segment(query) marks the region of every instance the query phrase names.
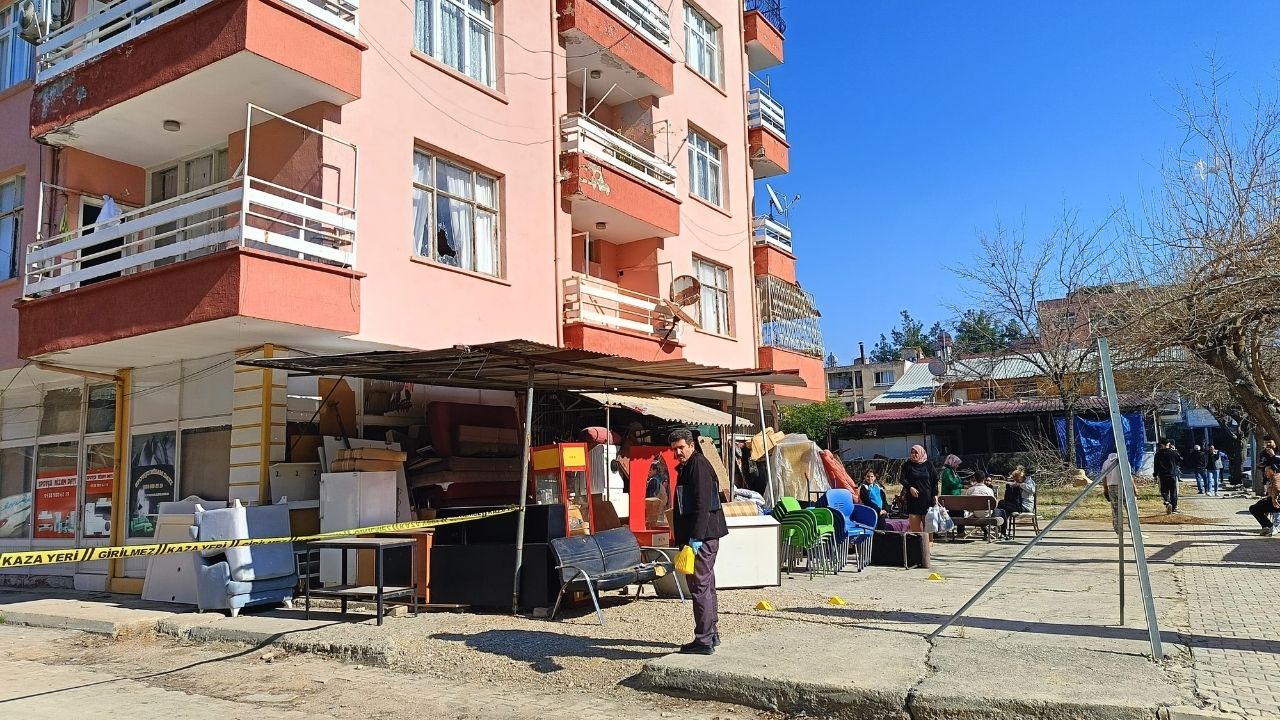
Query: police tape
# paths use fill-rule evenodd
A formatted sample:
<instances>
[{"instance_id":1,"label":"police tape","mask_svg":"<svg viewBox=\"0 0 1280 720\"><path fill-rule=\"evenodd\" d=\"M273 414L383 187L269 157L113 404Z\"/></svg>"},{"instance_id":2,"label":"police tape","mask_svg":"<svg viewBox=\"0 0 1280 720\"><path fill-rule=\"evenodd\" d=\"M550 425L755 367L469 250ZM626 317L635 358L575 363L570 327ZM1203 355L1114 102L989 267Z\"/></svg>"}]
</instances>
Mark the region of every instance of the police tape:
<instances>
[{"instance_id":1,"label":"police tape","mask_svg":"<svg viewBox=\"0 0 1280 720\"><path fill-rule=\"evenodd\" d=\"M224 550L241 547L315 541L381 533L393 533L467 522L519 512L519 507L513 506L503 509L441 519L402 522L301 536L239 539L211 541L176 542L141 545L88 547L0 553L0 568L9 568L142 557L150 557L191 552Z\"/></svg>"}]
</instances>

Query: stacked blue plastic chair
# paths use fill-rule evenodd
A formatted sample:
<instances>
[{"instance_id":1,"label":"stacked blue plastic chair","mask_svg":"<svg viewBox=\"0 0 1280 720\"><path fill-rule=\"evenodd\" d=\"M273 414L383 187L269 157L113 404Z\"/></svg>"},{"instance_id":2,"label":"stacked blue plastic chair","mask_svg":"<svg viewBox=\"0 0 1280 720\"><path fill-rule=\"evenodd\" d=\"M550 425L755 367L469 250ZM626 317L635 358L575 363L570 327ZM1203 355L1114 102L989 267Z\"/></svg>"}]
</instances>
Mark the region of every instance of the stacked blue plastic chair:
<instances>
[{"instance_id":1,"label":"stacked blue plastic chair","mask_svg":"<svg viewBox=\"0 0 1280 720\"><path fill-rule=\"evenodd\" d=\"M846 489L832 489L827 491L820 500L819 504L830 509L836 517L836 536L839 558L838 565L842 568L848 563L850 546L857 532L852 514L855 506L853 499L852 492Z\"/></svg>"},{"instance_id":2,"label":"stacked blue plastic chair","mask_svg":"<svg viewBox=\"0 0 1280 720\"><path fill-rule=\"evenodd\" d=\"M858 538L852 542L856 542L859 572L871 562L873 545L876 533L876 528L879 519L876 511L870 507L858 504L854 506L852 517L858 533Z\"/></svg>"}]
</instances>

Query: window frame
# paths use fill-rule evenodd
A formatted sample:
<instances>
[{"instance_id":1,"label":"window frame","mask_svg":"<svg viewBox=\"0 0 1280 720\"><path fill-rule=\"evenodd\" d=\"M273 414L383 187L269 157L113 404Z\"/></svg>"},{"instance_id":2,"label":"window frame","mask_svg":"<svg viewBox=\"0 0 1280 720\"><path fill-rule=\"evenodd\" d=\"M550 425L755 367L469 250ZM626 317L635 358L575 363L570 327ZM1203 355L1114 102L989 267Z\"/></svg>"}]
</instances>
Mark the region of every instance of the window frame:
<instances>
[{"instance_id":1,"label":"window frame","mask_svg":"<svg viewBox=\"0 0 1280 720\"><path fill-rule=\"evenodd\" d=\"M708 327L707 318L707 310L703 305L703 297L701 292L698 303L698 320L701 331L721 336L732 337L734 333L733 288L733 271L731 267L716 262L699 256L693 256L693 276L698 279L704 293L708 288L716 293L717 298L723 298L723 306L725 313L723 320L723 326L718 323L713 327ZM724 280L724 287L709 284L703 279L701 270L703 266L710 268L718 275L723 274Z\"/></svg>"},{"instance_id":2,"label":"window frame","mask_svg":"<svg viewBox=\"0 0 1280 720\"><path fill-rule=\"evenodd\" d=\"M35 70L35 47L20 38L20 2L16 0L6 6L0 1L0 91L6 90L34 78ZM17 53L22 47L29 51L26 57L20 60Z\"/></svg>"},{"instance_id":3,"label":"window frame","mask_svg":"<svg viewBox=\"0 0 1280 720\"><path fill-rule=\"evenodd\" d=\"M689 194L722 209L726 207L724 179L724 154L725 146L714 139L691 126L688 130ZM714 175L707 175L707 196L699 192L699 160L705 161L707 174L714 169ZM714 149L714 156L710 153Z\"/></svg>"},{"instance_id":4,"label":"window frame","mask_svg":"<svg viewBox=\"0 0 1280 720\"><path fill-rule=\"evenodd\" d=\"M723 87L723 70L724 44L722 40L723 26L715 21L711 16L700 8L686 2L684 6L685 41L685 58L686 66L717 87ZM702 54L695 52L695 40L701 40Z\"/></svg>"},{"instance_id":5,"label":"window frame","mask_svg":"<svg viewBox=\"0 0 1280 720\"><path fill-rule=\"evenodd\" d=\"M0 282L21 277L19 257L22 245L23 213L25 202L25 174L19 173L0 180L0 198L2 198L7 188L12 184L13 190L14 205L6 211L0 203L0 227L7 223L11 223L11 238L10 247L0 247L0 253L8 252L9 256L8 262L0 270Z\"/></svg>"},{"instance_id":6,"label":"window frame","mask_svg":"<svg viewBox=\"0 0 1280 720\"><path fill-rule=\"evenodd\" d=\"M413 152L414 168L411 179L411 204L415 209L419 192L429 194L427 223L438 228L438 209L441 196L449 200L466 204L470 209L472 224L470 235L472 265L476 265L478 224L481 212L487 213L493 216L494 272L469 267L445 261L439 257L435 244L431 242L424 253L414 208L414 225L411 236L413 256L437 265L497 279L506 279L505 247L502 218L502 185L500 177L480 169L471 164L421 146L415 146ZM471 197L464 197L437 187L438 167L441 163L470 173L468 192ZM485 205L476 197L480 177L491 183L493 190L493 205ZM430 158L430 167L426 174L430 185L424 184L417 179L417 160L419 156Z\"/></svg>"},{"instance_id":7,"label":"window frame","mask_svg":"<svg viewBox=\"0 0 1280 720\"><path fill-rule=\"evenodd\" d=\"M413 0L413 44L414 50L432 58L466 77L491 89L497 89L497 34L496 26L497 4L494 0ZM436 50L443 47L443 28L439 21L445 4L460 9L464 22L461 52L464 65L469 65L472 57L472 34L473 24L481 27L487 32L488 43L486 56L487 66L483 70L483 77L479 77L468 67L458 67L445 58L443 52ZM474 3L481 3L489 9L487 18L473 9ZM424 8L428 9L428 20L424 23L421 13Z\"/></svg>"},{"instance_id":8,"label":"window frame","mask_svg":"<svg viewBox=\"0 0 1280 720\"><path fill-rule=\"evenodd\" d=\"M878 371L875 371L873 379L874 386L879 387L888 387L893 385L897 379L896 372L892 370L882 370ZM888 379L886 382L883 378L888 375Z\"/></svg>"}]
</instances>

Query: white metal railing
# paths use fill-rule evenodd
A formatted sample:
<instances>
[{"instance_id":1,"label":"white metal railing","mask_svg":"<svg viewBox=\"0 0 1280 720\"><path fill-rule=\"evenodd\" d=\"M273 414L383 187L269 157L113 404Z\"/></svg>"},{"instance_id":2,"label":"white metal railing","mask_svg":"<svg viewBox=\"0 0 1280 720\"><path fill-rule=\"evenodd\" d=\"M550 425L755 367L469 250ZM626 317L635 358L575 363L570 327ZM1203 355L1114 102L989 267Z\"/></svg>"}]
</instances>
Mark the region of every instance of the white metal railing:
<instances>
[{"instance_id":1,"label":"white metal railing","mask_svg":"<svg viewBox=\"0 0 1280 720\"><path fill-rule=\"evenodd\" d=\"M674 314L658 299L618 287L617 285L583 275L577 275L564 280L564 319L566 323L576 322L628 330L657 337L676 336L671 331L675 325Z\"/></svg>"},{"instance_id":2,"label":"white metal railing","mask_svg":"<svg viewBox=\"0 0 1280 720\"><path fill-rule=\"evenodd\" d=\"M674 165L660 158L653 152L605 126L578 113L570 113L561 118L561 131L564 152L580 152L672 195L676 194L676 169Z\"/></svg>"},{"instance_id":3,"label":"white metal railing","mask_svg":"<svg viewBox=\"0 0 1280 720\"><path fill-rule=\"evenodd\" d=\"M748 109L748 124L750 129L764 128L769 130L782 139L786 139L784 110L782 106L765 91L759 88L753 88L747 93Z\"/></svg>"},{"instance_id":4,"label":"white metal railing","mask_svg":"<svg viewBox=\"0 0 1280 720\"><path fill-rule=\"evenodd\" d=\"M355 266L356 208L246 174L46 238L40 232L47 193L61 194L64 190L41 182L37 221L37 239L27 247L23 297L36 297L72 290L85 284L139 272L233 247L249 247L340 267ZM247 127L251 128L255 111L294 125L355 150L354 146L254 106L249 106ZM252 158L251 134L246 130L246 158ZM353 171L351 197L355 196L355 179ZM240 167L252 167L246 160Z\"/></svg>"},{"instance_id":5,"label":"white metal railing","mask_svg":"<svg viewBox=\"0 0 1280 720\"><path fill-rule=\"evenodd\" d=\"M753 223L753 232L756 243L772 245L789 253L792 253L792 233L790 228L772 217L766 216L756 217Z\"/></svg>"},{"instance_id":6,"label":"white metal railing","mask_svg":"<svg viewBox=\"0 0 1280 720\"><path fill-rule=\"evenodd\" d=\"M668 51L671 49L671 31L669 14L654 0L596 0L605 8L634 28L638 32L656 45Z\"/></svg>"},{"instance_id":7,"label":"white metal railing","mask_svg":"<svg viewBox=\"0 0 1280 720\"><path fill-rule=\"evenodd\" d=\"M96 11L53 32L37 46L37 82L43 82L128 42L166 23L195 11L215 0L118 0L98 6ZM289 5L310 16L327 23L354 36L358 34L358 14L360 0L282 0Z\"/></svg>"}]
</instances>

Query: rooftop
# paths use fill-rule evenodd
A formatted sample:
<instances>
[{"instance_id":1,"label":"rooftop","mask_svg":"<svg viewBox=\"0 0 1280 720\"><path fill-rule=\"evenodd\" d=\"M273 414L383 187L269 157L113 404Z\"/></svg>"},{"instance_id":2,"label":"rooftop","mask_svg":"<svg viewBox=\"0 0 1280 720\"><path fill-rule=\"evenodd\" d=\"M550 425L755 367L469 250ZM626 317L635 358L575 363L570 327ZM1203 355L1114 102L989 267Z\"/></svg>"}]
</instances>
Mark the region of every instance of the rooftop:
<instances>
[{"instance_id":1,"label":"rooftop","mask_svg":"<svg viewBox=\"0 0 1280 720\"><path fill-rule=\"evenodd\" d=\"M945 418L1053 413L1062 411L1062 402L1056 398L1036 398L1024 400L976 402L953 405L930 405L915 407L878 409L843 419L838 424L857 425L904 421L921 421ZM1121 409L1149 408L1158 407L1168 403L1170 399L1163 395L1124 394L1119 397ZM1084 411L1106 411L1108 407L1107 398L1094 396L1081 399L1078 409Z\"/></svg>"}]
</instances>

